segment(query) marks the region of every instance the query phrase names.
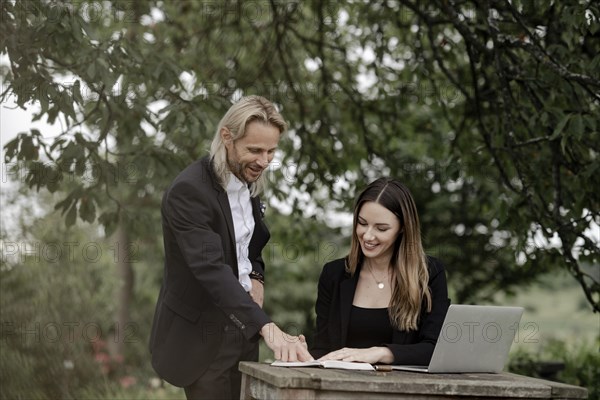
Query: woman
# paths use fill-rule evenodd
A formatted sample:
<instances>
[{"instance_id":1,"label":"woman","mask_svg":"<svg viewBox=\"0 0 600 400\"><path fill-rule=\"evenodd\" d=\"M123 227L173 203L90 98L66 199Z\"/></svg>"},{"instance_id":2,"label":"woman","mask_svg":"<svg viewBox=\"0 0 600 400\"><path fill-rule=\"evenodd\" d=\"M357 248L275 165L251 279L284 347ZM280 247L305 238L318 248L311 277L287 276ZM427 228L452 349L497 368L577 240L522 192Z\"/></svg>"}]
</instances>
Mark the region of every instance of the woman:
<instances>
[{"instance_id":1,"label":"woman","mask_svg":"<svg viewBox=\"0 0 600 400\"><path fill-rule=\"evenodd\" d=\"M354 211L353 230L349 256L326 264L320 276L316 306L317 328L311 354L322 360L336 360L394 364L427 365L430 360L449 305L444 267L438 260L425 255L422 246L419 220L415 203L408 189L396 179L380 178L367 186L357 199Z\"/></svg>"}]
</instances>

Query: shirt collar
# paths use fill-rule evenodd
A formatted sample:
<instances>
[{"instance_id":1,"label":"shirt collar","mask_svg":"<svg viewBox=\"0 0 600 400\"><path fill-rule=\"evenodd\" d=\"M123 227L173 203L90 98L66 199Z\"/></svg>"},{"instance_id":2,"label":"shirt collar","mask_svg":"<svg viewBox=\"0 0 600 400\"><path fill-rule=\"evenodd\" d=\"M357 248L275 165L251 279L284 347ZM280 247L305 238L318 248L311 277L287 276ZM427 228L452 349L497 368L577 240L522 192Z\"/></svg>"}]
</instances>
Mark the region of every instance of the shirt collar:
<instances>
[{"instance_id":1,"label":"shirt collar","mask_svg":"<svg viewBox=\"0 0 600 400\"><path fill-rule=\"evenodd\" d=\"M232 173L230 173L228 183L226 188L227 192L238 192L244 189L245 188L247 188L245 183L243 182Z\"/></svg>"}]
</instances>

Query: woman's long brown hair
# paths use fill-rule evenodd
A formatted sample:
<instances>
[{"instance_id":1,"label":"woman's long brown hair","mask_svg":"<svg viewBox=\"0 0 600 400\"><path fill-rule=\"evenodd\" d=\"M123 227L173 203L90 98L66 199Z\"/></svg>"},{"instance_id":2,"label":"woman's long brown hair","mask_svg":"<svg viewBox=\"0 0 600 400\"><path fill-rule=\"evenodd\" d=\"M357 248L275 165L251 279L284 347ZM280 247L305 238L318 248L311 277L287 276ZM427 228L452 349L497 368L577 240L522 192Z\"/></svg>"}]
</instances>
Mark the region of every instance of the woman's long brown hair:
<instances>
[{"instance_id":1,"label":"woman's long brown hair","mask_svg":"<svg viewBox=\"0 0 600 400\"><path fill-rule=\"evenodd\" d=\"M355 273L359 265L363 264L365 258L360 245L356 231L358 216L363 205L367 202L376 202L395 214L400 223L400 232L394 244L394 249L390 264L392 272L392 295L388 310L392 325L402 331L416 330L424 300L427 311L431 311L431 294L428 287L429 275L426 257L422 246L420 224L416 206L413 198L408 188L397 180L389 178L380 178L367 186L358 197L354 209L353 228L350 251L346 267L351 276Z\"/></svg>"}]
</instances>

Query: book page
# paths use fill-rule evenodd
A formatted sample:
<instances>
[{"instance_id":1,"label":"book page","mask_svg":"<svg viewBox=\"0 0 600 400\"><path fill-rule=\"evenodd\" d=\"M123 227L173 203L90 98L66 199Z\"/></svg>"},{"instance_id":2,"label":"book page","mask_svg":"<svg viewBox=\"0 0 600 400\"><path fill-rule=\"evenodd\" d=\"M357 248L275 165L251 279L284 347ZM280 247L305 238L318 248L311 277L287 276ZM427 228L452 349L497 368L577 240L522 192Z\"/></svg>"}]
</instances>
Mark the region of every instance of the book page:
<instances>
[{"instance_id":1,"label":"book page","mask_svg":"<svg viewBox=\"0 0 600 400\"><path fill-rule=\"evenodd\" d=\"M323 365L320 361L314 360L315 361L297 362L290 362L276 361L270 364L271 366L288 367L310 367L314 366L319 367Z\"/></svg>"},{"instance_id":2,"label":"book page","mask_svg":"<svg viewBox=\"0 0 600 400\"><path fill-rule=\"evenodd\" d=\"M333 368L353 370L366 370L373 371L376 369L372 365L368 363L358 362L349 362L334 360L327 360L321 362L325 368Z\"/></svg>"},{"instance_id":3,"label":"book page","mask_svg":"<svg viewBox=\"0 0 600 400\"><path fill-rule=\"evenodd\" d=\"M375 369L372 365L368 363L354 362L348 362L333 360L329 360L323 361L313 360L315 361L301 362L288 362L276 361L270 364L273 366L288 367L316 367L331 368L353 370L365 370L374 371Z\"/></svg>"}]
</instances>

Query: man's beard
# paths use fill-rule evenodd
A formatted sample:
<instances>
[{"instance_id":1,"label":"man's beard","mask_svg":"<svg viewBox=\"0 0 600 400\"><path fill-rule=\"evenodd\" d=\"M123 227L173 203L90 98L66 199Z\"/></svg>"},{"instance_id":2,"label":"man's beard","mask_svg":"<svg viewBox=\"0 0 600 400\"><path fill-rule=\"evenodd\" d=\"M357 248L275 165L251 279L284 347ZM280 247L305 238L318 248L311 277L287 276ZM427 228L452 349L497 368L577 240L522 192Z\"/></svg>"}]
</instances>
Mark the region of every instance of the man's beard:
<instances>
[{"instance_id":1,"label":"man's beard","mask_svg":"<svg viewBox=\"0 0 600 400\"><path fill-rule=\"evenodd\" d=\"M236 162L228 161L230 171L239 179L243 182L247 182L246 178L243 173L244 167L242 163Z\"/></svg>"}]
</instances>

